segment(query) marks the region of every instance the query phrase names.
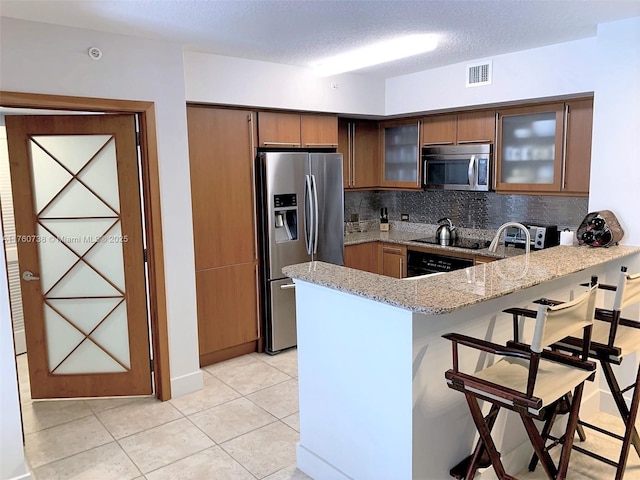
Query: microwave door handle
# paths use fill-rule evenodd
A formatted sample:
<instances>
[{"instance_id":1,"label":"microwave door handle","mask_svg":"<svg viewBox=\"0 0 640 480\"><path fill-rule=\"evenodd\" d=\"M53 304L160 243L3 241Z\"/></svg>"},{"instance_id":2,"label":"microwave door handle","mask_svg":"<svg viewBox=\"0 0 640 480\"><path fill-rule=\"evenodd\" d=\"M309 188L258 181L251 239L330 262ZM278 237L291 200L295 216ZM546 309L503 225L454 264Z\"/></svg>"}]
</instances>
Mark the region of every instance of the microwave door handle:
<instances>
[{"instance_id":1,"label":"microwave door handle","mask_svg":"<svg viewBox=\"0 0 640 480\"><path fill-rule=\"evenodd\" d=\"M476 185L476 165L477 159L476 155L472 155L469 161L468 170L468 181L470 186L473 187Z\"/></svg>"},{"instance_id":2,"label":"microwave door handle","mask_svg":"<svg viewBox=\"0 0 640 480\"><path fill-rule=\"evenodd\" d=\"M427 175L428 163L425 159L423 162L423 173L422 171L423 177L423 188L426 187L427 183Z\"/></svg>"}]
</instances>

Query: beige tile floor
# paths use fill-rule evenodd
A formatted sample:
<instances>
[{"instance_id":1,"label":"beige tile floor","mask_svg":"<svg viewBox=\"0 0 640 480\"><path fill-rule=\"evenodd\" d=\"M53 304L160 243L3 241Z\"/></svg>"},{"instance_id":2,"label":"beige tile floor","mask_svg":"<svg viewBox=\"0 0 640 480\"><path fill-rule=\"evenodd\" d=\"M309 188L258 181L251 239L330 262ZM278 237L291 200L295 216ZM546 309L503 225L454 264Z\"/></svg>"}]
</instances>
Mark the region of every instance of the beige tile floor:
<instances>
[{"instance_id":1,"label":"beige tile floor","mask_svg":"<svg viewBox=\"0 0 640 480\"><path fill-rule=\"evenodd\" d=\"M204 368L204 390L166 402L160 402L152 398L129 398L33 402L30 397L26 355L17 356L27 459L36 480L256 480L305 480L310 478L295 467L295 445L299 438L297 379L297 352L293 350L274 356L255 353ZM615 469L574 451L571 458L570 480L608 480L614 478ZM586 446L614 459L619 443L596 432L589 431ZM640 461L632 449L625 479L640 479ZM622 431L620 419L600 413L593 421ZM548 478L539 466L534 472L522 471L516 476L522 480L540 480ZM560 451L557 447L552 454L556 459Z\"/></svg>"},{"instance_id":2,"label":"beige tile floor","mask_svg":"<svg viewBox=\"0 0 640 480\"><path fill-rule=\"evenodd\" d=\"M131 398L47 401L32 401L29 390L27 355L17 356L25 436L25 450L30 469L37 480L256 480L301 480L309 478L295 467L295 446L299 438L297 378L297 351L291 350L275 356L251 354L204 368L204 390L162 403L153 398Z\"/></svg>"}]
</instances>

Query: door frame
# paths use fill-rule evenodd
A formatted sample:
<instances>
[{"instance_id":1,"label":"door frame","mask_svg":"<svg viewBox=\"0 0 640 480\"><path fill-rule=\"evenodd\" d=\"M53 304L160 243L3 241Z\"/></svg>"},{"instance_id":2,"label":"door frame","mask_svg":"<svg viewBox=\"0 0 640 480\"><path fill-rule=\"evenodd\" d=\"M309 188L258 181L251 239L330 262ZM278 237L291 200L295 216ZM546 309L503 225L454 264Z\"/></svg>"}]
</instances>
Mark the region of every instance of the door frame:
<instances>
[{"instance_id":1,"label":"door frame","mask_svg":"<svg viewBox=\"0 0 640 480\"><path fill-rule=\"evenodd\" d=\"M159 400L165 401L171 399L171 394L167 315L161 213L161 200L159 179L158 158L154 102L68 96L0 91L0 106L10 108L55 109L55 110L139 114L142 179L144 209L143 214L146 232L149 285L149 311L152 349L153 353L153 372L155 395Z\"/></svg>"}]
</instances>

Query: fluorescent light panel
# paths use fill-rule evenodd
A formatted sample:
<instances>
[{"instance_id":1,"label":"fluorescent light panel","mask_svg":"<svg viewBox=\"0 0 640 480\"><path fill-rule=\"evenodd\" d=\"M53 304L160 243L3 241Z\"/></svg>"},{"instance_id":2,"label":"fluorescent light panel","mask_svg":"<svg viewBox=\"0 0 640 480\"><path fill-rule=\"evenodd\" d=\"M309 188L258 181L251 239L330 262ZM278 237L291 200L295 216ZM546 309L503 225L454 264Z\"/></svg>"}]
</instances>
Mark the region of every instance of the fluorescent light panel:
<instances>
[{"instance_id":1,"label":"fluorescent light panel","mask_svg":"<svg viewBox=\"0 0 640 480\"><path fill-rule=\"evenodd\" d=\"M316 62L311 65L320 76L328 76L372 66L434 50L438 43L435 35L429 34L414 34L377 43Z\"/></svg>"}]
</instances>

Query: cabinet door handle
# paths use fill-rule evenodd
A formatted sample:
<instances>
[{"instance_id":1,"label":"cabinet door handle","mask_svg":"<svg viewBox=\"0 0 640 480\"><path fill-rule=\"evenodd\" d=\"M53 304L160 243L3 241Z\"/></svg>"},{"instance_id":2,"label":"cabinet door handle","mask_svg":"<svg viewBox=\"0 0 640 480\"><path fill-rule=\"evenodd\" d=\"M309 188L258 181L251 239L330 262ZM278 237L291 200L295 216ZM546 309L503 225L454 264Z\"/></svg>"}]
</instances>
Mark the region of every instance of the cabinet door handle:
<instances>
[{"instance_id":1,"label":"cabinet door handle","mask_svg":"<svg viewBox=\"0 0 640 480\"><path fill-rule=\"evenodd\" d=\"M255 269L256 289L256 311L257 333L257 339L261 338L261 316L260 303L259 299L260 295L260 277L259 266L257 265L253 268Z\"/></svg>"},{"instance_id":2,"label":"cabinet door handle","mask_svg":"<svg viewBox=\"0 0 640 480\"><path fill-rule=\"evenodd\" d=\"M421 186L421 180L422 178L420 173L421 171L421 151L420 147L421 133L421 125L422 123L419 119L417 123L418 131L418 143L416 165L416 186L419 187Z\"/></svg>"},{"instance_id":3,"label":"cabinet door handle","mask_svg":"<svg viewBox=\"0 0 640 480\"><path fill-rule=\"evenodd\" d=\"M499 121L500 117L498 111L495 114L495 128L494 135L495 141L493 157L494 157L491 168L492 171L490 172L492 187L494 191L497 189L498 163L497 159L498 157L498 144L502 144L502 139L498 137L499 131ZM502 158L499 159L502 161Z\"/></svg>"},{"instance_id":4,"label":"cabinet door handle","mask_svg":"<svg viewBox=\"0 0 640 480\"><path fill-rule=\"evenodd\" d=\"M290 142L270 142L266 141L262 143L265 145L263 146L287 146L300 147L301 145L300 143Z\"/></svg>"},{"instance_id":5,"label":"cabinet door handle","mask_svg":"<svg viewBox=\"0 0 640 480\"><path fill-rule=\"evenodd\" d=\"M356 132L356 123L351 124L352 128L351 159L350 159L352 166L352 184L355 188L357 186L356 181L356 150L355 146Z\"/></svg>"},{"instance_id":6,"label":"cabinet door handle","mask_svg":"<svg viewBox=\"0 0 640 480\"><path fill-rule=\"evenodd\" d=\"M491 143L491 140L489 139L478 139L474 140L460 140L456 143L461 144L480 143Z\"/></svg>"},{"instance_id":7,"label":"cabinet door handle","mask_svg":"<svg viewBox=\"0 0 640 480\"><path fill-rule=\"evenodd\" d=\"M305 146L312 147L337 147L338 145L334 143L311 143L307 142L306 141ZM301 144L295 144L299 146Z\"/></svg>"},{"instance_id":8,"label":"cabinet door handle","mask_svg":"<svg viewBox=\"0 0 640 480\"><path fill-rule=\"evenodd\" d=\"M383 247L383 251L386 252L398 253L402 253L404 251L400 248L387 247Z\"/></svg>"},{"instance_id":9,"label":"cabinet door handle","mask_svg":"<svg viewBox=\"0 0 640 480\"><path fill-rule=\"evenodd\" d=\"M248 122L250 141L250 159L252 167L252 177L253 185L256 185L256 171L255 173L256 162L254 161L255 143L253 125L253 113L248 114ZM253 204L253 214L254 236L254 259L258 260L258 236L257 232L258 228L257 223L257 215L256 211L257 207L256 194L256 189L252 188Z\"/></svg>"},{"instance_id":10,"label":"cabinet door handle","mask_svg":"<svg viewBox=\"0 0 640 480\"><path fill-rule=\"evenodd\" d=\"M568 104L565 104L564 116L563 129L563 143L562 148L561 171L561 188L563 191L566 187L566 165L567 143L567 134L569 123L569 117L570 113Z\"/></svg>"},{"instance_id":11,"label":"cabinet door handle","mask_svg":"<svg viewBox=\"0 0 640 480\"><path fill-rule=\"evenodd\" d=\"M423 146L438 145L452 145L455 143L450 141L445 141L443 142L433 142L423 143Z\"/></svg>"},{"instance_id":12,"label":"cabinet door handle","mask_svg":"<svg viewBox=\"0 0 640 480\"><path fill-rule=\"evenodd\" d=\"M400 265L399 278L403 278L404 270L403 266L404 262L403 263L403 258L400 258L399 267Z\"/></svg>"},{"instance_id":13,"label":"cabinet door handle","mask_svg":"<svg viewBox=\"0 0 640 480\"><path fill-rule=\"evenodd\" d=\"M353 143L352 134L352 124L348 122L347 127L347 136L348 134L347 143L347 167L348 171L347 176L347 186L352 186L353 182L352 165L352 141Z\"/></svg>"}]
</instances>

